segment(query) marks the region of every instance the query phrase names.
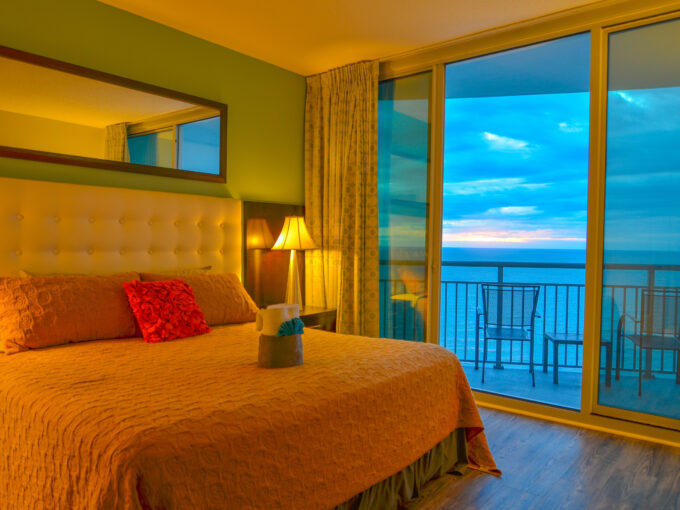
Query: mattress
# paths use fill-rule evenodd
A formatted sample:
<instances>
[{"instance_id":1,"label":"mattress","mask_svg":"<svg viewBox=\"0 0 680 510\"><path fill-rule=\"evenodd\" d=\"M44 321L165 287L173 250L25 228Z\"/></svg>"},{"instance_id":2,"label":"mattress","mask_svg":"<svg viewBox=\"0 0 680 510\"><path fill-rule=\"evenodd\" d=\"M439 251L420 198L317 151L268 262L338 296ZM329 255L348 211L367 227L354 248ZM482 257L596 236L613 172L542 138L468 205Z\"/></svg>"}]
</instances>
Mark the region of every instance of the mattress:
<instances>
[{"instance_id":1,"label":"mattress","mask_svg":"<svg viewBox=\"0 0 680 510\"><path fill-rule=\"evenodd\" d=\"M495 468L482 431L482 424L465 376L455 355L438 346L401 341L366 338L309 330L303 335L304 365L270 370L257 367L257 335L252 324L217 327L208 335L149 345L138 339L93 341L26 352L0 358L0 498L2 509L140 509L144 508L317 509L334 507L412 463L457 428L466 428L470 464L492 472Z\"/></svg>"}]
</instances>

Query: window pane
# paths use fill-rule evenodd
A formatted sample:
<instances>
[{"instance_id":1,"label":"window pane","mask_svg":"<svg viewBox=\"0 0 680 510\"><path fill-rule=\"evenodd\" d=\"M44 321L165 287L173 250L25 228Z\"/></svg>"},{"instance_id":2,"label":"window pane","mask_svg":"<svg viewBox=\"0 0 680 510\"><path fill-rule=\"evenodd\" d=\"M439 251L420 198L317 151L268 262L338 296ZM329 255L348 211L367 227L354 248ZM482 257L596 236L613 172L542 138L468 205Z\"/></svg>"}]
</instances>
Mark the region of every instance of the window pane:
<instances>
[{"instance_id":1,"label":"window pane","mask_svg":"<svg viewBox=\"0 0 680 510\"><path fill-rule=\"evenodd\" d=\"M589 34L581 34L447 65L445 109L440 344L458 354L472 387L479 390L575 408L580 408L584 303L589 117ZM531 283L534 287L521 289L518 285ZM517 287L498 287L499 282Z\"/></svg>"},{"instance_id":2,"label":"window pane","mask_svg":"<svg viewBox=\"0 0 680 510\"><path fill-rule=\"evenodd\" d=\"M431 76L430 72L381 82L379 92L379 118L378 167L380 258L380 301L381 305L380 336L385 337L423 341L425 333L425 321L427 305L426 281L428 201L427 196L428 174L429 118L429 103Z\"/></svg>"},{"instance_id":3,"label":"window pane","mask_svg":"<svg viewBox=\"0 0 680 510\"><path fill-rule=\"evenodd\" d=\"M173 129L136 136L128 137L128 144L130 156L130 162L133 163L171 168L173 167Z\"/></svg>"},{"instance_id":4,"label":"window pane","mask_svg":"<svg viewBox=\"0 0 680 510\"><path fill-rule=\"evenodd\" d=\"M602 379L599 386L599 403L614 407L680 419L680 386L677 379L680 342L680 177L680 55L677 49L680 38L680 21L675 20L614 33L609 37L609 77L607 123L607 152L602 320L602 343L611 349L616 376L609 386Z\"/></svg>"},{"instance_id":5,"label":"window pane","mask_svg":"<svg viewBox=\"0 0 680 510\"><path fill-rule=\"evenodd\" d=\"M178 148L178 165L179 169L219 175L220 134L220 116L207 119L183 124L178 126L179 143Z\"/></svg>"}]
</instances>

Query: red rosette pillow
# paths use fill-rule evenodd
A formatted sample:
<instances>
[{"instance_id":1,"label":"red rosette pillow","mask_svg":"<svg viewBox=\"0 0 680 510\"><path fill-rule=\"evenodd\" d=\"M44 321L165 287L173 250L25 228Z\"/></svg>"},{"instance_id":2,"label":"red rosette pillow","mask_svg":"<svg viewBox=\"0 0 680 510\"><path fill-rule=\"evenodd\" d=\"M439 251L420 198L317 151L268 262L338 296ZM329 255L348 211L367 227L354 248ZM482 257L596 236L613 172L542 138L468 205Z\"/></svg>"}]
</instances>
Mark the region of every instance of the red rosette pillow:
<instances>
[{"instance_id":1,"label":"red rosette pillow","mask_svg":"<svg viewBox=\"0 0 680 510\"><path fill-rule=\"evenodd\" d=\"M147 282L135 281L123 284L129 303L138 323L145 342L158 342L208 333L210 329L205 320L203 313L196 303L191 287L181 280Z\"/></svg>"}]
</instances>

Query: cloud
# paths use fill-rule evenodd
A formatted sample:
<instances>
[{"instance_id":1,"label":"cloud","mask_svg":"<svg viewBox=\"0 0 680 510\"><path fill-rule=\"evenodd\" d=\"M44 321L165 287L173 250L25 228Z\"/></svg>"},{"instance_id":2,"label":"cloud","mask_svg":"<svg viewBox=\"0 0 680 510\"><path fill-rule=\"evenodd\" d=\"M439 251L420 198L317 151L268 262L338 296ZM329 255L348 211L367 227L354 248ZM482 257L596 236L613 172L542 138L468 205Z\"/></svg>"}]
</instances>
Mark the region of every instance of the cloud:
<instances>
[{"instance_id":1,"label":"cloud","mask_svg":"<svg viewBox=\"0 0 680 510\"><path fill-rule=\"evenodd\" d=\"M527 245L538 245L558 247L567 245L571 246L575 243L581 244L585 242L585 236L581 229L566 224L563 228L547 228L529 224L519 223L514 220L510 221L473 218L453 220L447 219L443 220L442 239L444 246L480 246Z\"/></svg>"},{"instance_id":2,"label":"cloud","mask_svg":"<svg viewBox=\"0 0 680 510\"><path fill-rule=\"evenodd\" d=\"M584 129L582 125L583 124L578 123L570 124L566 122L560 122L558 125L560 131L567 133L571 133L582 132Z\"/></svg>"},{"instance_id":3,"label":"cloud","mask_svg":"<svg viewBox=\"0 0 680 510\"><path fill-rule=\"evenodd\" d=\"M574 237L566 235L550 229L534 230L482 230L450 231L445 229L443 232L442 241L444 245L464 243L477 244L497 245L506 244L525 244L539 242L585 242L585 237Z\"/></svg>"},{"instance_id":4,"label":"cloud","mask_svg":"<svg viewBox=\"0 0 680 510\"><path fill-rule=\"evenodd\" d=\"M628 103L640 107L645 107L646 103L642 96L641 98L639 95L621 91L617 91L613 93Z\"/></svg>"},{"instance_id":5,"label":"cloud","mask_svg":"<svg viewBox=\"0 0 680 510\"><path fill-rule=\"evenodd\" d=\"M503 136L488 132L483 132L482 135L491 149L504 152L526 152L530 150L529 143L526 141Z\"/></svg>"},{"instance_id":6,"label":"cloud","mask_svg":"<svg viewBox=\"0 0 680 510\"><path fill-rule=\"evenodd\" d=\"M675 182L678 177L678 172L673 170L665 171L651 171L647 168L638 166L634 168L633 172L626 173L622 173L618 175L607 175L607 183L628 184L635 185L646 184L652 187L659 189L667 183L670 184Z\"/></svg>"},{"instance_id":7,"label":"cloud","mask_svg":"<svg viewBox=\"0 0 680 510\"><path fill-rule=\"evenodd\" d=\"M536 206L505 206L507 207L492 208L487 211L486 214L495 215L526 216L540 213Z\"/></svg>"},{"instance_id":8,"label":"cloud","mask_svg":"<svg viewBox=\"0 0 680 510\"><path fill-rule=\"evenodd\" d=\"M482 179L469 181L453 182L444 182L444 195L475 195L487 193L496 193L510 191L519 189L530 190L536 190L548 187L552 183L528 183L522 178L493 178L489 179Z\"/></svg>"}]
</instances>

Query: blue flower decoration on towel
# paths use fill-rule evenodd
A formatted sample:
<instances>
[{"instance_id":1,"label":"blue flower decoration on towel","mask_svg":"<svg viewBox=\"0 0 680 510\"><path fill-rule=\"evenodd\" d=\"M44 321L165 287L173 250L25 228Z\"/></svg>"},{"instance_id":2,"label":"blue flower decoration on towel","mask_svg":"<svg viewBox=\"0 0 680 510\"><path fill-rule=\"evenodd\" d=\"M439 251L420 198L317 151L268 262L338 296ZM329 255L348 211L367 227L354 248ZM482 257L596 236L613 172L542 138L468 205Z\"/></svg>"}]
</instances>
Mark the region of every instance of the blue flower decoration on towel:
<instances>
[{"instance_id":1,"label":"blue flower decoration on towel","mask_svg":"<svg viewBox=\"0 0 680 510\"><path fill-rule=\"evenodd\" d=\"M293 318L293 319L286 321L281 324L279 329L276 336L288 336L303 333L304 323L298 318Z\"/></svg>"}]
</instances>

